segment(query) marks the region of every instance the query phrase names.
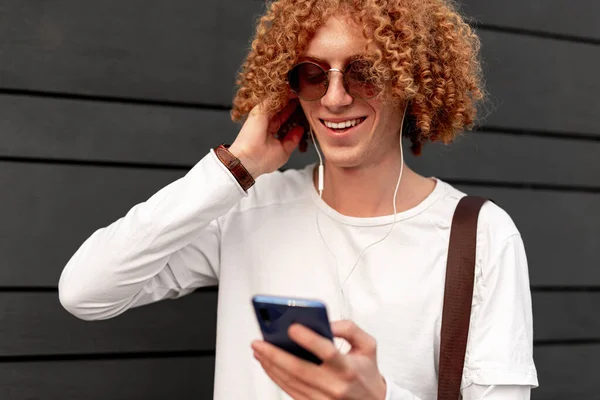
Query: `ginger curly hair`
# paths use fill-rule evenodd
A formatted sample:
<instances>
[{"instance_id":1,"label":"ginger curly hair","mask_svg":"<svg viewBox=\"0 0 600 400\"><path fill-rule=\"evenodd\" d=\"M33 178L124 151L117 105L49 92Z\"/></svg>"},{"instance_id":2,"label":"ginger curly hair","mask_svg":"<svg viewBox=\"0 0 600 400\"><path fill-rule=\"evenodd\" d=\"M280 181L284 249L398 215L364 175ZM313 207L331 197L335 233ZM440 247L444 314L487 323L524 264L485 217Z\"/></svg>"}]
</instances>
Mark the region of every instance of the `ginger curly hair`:
<instances>
[{"instance_id":1,"label":"ginger curly hair","mask_svg":"<svg viewBox=\"0 0 600 400\"><path fill-rule=\"evenodd\" d=\"M371 72L384 89L381 95L392 101L409 101L404 133L412 142L412 153L419 155L425 141L439 141L450 143L463 130L473 128L477 110L476 105L484 96L481 68L479 59L480 41L450 0L277 0L269 3L265 14L258 21L255 38L237 79L238 90L234 98L231 116L233 121L243 120L255 105L265 100L267 112L276 113L288 103L287 74L318 29L332 16L346 15L363 28L362 32L368 43L374 43L377 50L368 54L373 64Z\"/></svg>"}]
</instances>

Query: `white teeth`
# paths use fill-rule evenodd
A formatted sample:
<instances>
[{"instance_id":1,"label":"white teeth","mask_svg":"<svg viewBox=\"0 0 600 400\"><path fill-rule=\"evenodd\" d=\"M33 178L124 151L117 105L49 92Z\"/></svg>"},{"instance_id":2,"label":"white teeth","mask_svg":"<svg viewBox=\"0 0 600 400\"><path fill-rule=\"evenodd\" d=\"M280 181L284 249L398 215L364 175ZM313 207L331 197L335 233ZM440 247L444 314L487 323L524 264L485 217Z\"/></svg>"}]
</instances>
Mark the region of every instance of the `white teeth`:
<instances>
[{"instance_id":1,"label":"white teeth","mask_svg":"<svg viewBox=\"0 0 600 400\"><path fill-rule=\"evenodd\" d=\"M355 126L362 121L360 120L362 119L355 119L353 120L349 120L344 122L336 123L327 121L323 121L326 126L331 129L343 129Z\"/></svg>"}]
</instances>

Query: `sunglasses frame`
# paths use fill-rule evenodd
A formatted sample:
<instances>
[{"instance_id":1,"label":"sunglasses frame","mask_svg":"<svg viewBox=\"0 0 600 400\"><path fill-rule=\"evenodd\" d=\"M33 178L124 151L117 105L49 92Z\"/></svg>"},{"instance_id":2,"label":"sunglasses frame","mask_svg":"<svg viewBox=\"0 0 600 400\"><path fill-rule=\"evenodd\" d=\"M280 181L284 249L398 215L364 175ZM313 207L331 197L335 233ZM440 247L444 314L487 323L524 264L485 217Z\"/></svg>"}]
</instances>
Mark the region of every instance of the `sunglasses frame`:
<instances>
[{"instance_id":1,"label":"sunglasses frame","mask_svg":"<svg viewBox=\"0 0 600 400\"><path fill-rule=\"evenodd\" d=\"M345 90L352 98L356 99L365 100L369 100L375 97L380 94L381 90L378 90L377 93L372 96L368 97L356 96L351 93L349 89L349 84L346 78L346 74L350 66L357 62L364 62L366 61L361 59L357 59L352 61L345 66L343 71L336 68L332 68L325 70L322 66L315 62L311 61L304 61L296 64L292 67L288 73L288 85L294 94L295 94L302 100L311 102L321 100L326 94L329 88L330 78L330 72L337 72L342 73L342 77L343 85ZM325 83L325 89L323 93L319 98L315 99L305 99L297 92L293 89L290 83L291 79L291 75L295 69L304 64L309 64L317 66L324 74L326 78Z\"/></svg>"}]
</instances>

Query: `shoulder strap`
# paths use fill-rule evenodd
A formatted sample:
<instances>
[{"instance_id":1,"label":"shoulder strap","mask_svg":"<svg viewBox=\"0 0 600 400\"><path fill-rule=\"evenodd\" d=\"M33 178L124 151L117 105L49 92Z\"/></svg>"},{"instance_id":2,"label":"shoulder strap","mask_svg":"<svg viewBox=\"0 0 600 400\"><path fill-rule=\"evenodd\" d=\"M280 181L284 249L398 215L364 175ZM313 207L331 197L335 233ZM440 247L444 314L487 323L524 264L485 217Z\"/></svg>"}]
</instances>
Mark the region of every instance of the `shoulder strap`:
<instances>
[{"instance_id":1,"label":"shoulder strap","mask_svg":"<svg viewBox=\"0 0 600 400\"><path fill-rule=\"evenodd\" d=\"M460 200L453 216L449 245L445 285L440 341L440 349L438 395L438 400L458 400L460 396L460 387L464 365L469 326L474 282L476 244L478 215L481 208L488 199L472 196L466 196Z\"/></svg>"}]
</instances>

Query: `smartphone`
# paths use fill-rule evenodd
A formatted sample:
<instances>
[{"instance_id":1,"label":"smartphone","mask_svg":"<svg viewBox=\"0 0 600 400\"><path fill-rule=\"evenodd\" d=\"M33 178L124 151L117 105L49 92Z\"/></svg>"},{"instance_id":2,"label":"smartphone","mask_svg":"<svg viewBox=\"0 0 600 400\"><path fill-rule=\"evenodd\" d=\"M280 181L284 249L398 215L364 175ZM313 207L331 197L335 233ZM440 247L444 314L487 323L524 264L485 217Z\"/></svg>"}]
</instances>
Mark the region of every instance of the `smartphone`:
<instances>
[{"instance_id":1,"label":"smartphone","mask_svg":"<svg viewBox=\"0 0 600 400\"><path fill-rule=\"evenodd\" d=\"M321 301L305 299L260 295L252 297L253 305L264 340L298 357L316 364L323 363L318 357L301 347L288 337L288 328L294 323L301 324L332 341L333 337L329 321L326 307Z\"/></svg>"}]
</instances>

